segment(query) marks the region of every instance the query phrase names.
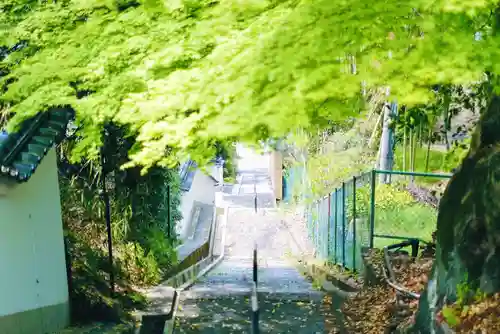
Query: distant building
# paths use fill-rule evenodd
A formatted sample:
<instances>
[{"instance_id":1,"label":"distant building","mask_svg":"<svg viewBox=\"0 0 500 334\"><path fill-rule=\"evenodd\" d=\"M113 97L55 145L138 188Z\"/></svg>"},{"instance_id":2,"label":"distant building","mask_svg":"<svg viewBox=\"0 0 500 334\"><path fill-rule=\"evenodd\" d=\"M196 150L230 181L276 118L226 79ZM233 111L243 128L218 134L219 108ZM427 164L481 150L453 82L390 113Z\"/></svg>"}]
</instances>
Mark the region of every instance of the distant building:
<instances>
[{"instance_id":1,"label":"distant building","mask_svg":"<svg viewBox=\"0 0 500 334\"><path fill-rule=\"evenodd\" d=\"M181 210L183 218L176 226L178 235L181 241L185 241L192 238L197 226L201 224L209 224L208 220L212 220L215 207L215 195L219 188L223 183L223 167L224 161L221 159L215 159L212 166L205 171L200 170L194 161L188 160L181 165L179 171L181 179L181 188L182 192L181 199Z\"/></svg>"}]
</instances>

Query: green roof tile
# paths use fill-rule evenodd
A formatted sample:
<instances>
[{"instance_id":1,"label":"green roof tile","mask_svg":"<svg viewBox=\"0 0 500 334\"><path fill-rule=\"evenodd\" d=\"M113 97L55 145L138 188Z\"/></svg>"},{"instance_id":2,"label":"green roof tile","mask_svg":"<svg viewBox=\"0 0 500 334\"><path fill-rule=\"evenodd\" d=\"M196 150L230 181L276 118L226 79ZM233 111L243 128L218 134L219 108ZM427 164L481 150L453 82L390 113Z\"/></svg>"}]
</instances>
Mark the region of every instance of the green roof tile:
<instances>
[{"instance_id":1,"label":"green roof tile","mask_svg":"<svg viewBox=\"0 0 500 334\"><path fill-rule=\"evenodd\" d=\"M62 108L54 108L46 112L41 113L21 124L19 131L15 133L8 134L4 131L0 131L0 176L14 179L19 182L27 181L32 175L49 149L55 144L59 143L64 136L68 122L72 118L73 114L72 109Z\"/></svg>"}]
</instances>

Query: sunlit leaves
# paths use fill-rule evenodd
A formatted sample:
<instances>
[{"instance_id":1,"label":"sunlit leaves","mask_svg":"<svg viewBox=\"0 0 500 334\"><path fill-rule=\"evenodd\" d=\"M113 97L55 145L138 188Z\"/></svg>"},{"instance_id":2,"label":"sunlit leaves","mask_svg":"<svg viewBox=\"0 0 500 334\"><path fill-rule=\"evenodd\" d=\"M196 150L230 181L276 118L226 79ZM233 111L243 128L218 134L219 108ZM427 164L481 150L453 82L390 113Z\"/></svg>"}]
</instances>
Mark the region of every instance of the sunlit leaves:
<instances>
[{"instance_id":1,"label":"sunlit leaves","mask_svg":"<svg viewBox=\"0 0 500 334\"><path fill-rule=\"evenodd\" d=\"M21 116L28 116L51 105L64 102L73 106L81 119L95 120L97 127L112 119L140 134L140 148L132 157L134 164L151 165L162 160L168 150L175 159L189 154L204 157L212 139L235 138L256 140L265 135L280 137L298 127L321 126L332 120L343 120L362 108L360 93L362 83L367 87L390 86L393 97L403 104L420 104L433 100L428 85L439 83L463 84L477 81L485 70L500 72L500 41L492 33L494 18L490 15L496 4L488 0L462 1L430 1L426 0L371 2L365 0L343 1L240 0L204 1L181 0L171 1L144 0L137 3L89 0L44 3L9 0L0 6L0 44L11 46L21 40L27 40L29 47L9 55L3 62L11 72L0 80L0 86L13 79L0 99ZM66 87L76 82L78 89L93 92L80 101ZM481 40L473 39L478 30L483 34ZM95 136L96 132L83 130L83 135ZM355 58L357 73L352 74L352 62ZM185 116L188 110L198 111L195 115Z\"/></svg>"}]
</instances>

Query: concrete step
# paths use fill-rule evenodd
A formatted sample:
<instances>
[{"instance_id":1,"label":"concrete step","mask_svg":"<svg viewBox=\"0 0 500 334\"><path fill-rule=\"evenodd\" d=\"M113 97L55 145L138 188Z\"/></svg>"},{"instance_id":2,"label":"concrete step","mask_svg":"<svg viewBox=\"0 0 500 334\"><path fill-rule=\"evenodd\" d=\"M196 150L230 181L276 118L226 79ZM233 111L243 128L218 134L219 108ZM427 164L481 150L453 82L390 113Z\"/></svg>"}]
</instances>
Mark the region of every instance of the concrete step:
<instances>
[{"instance_id":1,"label":"concrete step","mask_svg":"<svg viewBox=\"0 0 500 334\"><path fill-rule=\"evenodd\" d=\"M184 295L191 299L206 298L216 298L225 296L242 295L248 295L252 286L253 276L253 263L252 259L246 258L230 258L225 260L207 276L203 278L188 290L184 292ZM319 301L322 297L322 293L313 289L312 284L306 280L299 272L286 261L266 259L259 261L258 270L258 291L279 298L294 300L310 299Z\"/></svg>"},{"instance_id":2,"label":"concrete step","mask_svg":"<svg viewBox=\"0 0 500 334\"><path fill-rule=\"evenodd\" d=\"M183 301L183 308L179 313L176 322L176 333L250 333L252 314L248 296L234 296L232 297L223 297L216 299L206 299L194 301ZM259 295L259 325L262 333L282 333L305 334L324 333L324 320L322 315L320 302L308 301L270 300L264 295Z\"/></svg>"}]
</instances>

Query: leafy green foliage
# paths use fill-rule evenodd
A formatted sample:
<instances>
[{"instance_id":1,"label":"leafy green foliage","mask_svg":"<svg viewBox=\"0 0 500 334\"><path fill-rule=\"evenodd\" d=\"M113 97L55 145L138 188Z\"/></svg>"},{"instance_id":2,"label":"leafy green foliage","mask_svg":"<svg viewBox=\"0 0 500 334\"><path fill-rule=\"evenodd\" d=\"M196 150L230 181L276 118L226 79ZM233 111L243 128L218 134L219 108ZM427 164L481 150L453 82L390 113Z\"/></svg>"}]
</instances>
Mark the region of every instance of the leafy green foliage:
<instances>
[{"instance_id":1,"label":"leafy green foliage","mask_svg":"<svg viewBox=\"0 0 500 334\"><path fill-rule=\"evenodd\" d=\"M106 145L101 151L103 158L100 162L88 160L79 165L71 164L68 159L68 152L81 138L71 136L60 148L60 184L63 220L71 253L73 317L79 321L99 320L104 321L122 319L130 309L144 306L145 302L144 297L134 291L133 287L157 284L171 268L177 263L175 225L181 218L180 207L180 180L176 169L171 170L158 167L151 168L146 175L141 175L139 168L132 168L122 172L119 167L122 162L126 160L128 150L134 143L133 138L124 138L120 128L108 126L104 139ZM110 269L108 259L105 213L105 197L99 196L104 183L109 197L113 245L114 263L112 270L115 275L117 292L114 296L110 294L109 277ZM168 218L168 200L170 200L170 222Z\"/></svg>"},{"instance_id":2,"label":"leafy green foliage","mask_svg":"<svg viewBox=\"0 0 500 334\"><path fill-rule=\"evenodd\" d=\"M429 156L428 171L432 173L433 172L438 172L442 170L451 171L452 168L456 168L462 160L455 161L454 164L450 161L450 168L443 168L446 161L447 153L442 151L434 150L431 149L429 152ZM426 161L427 148L417 147L415 150L415 171L424 172L427 164ZM403 170L403 152L402 154L403 146L397 146L395 150L394 159L394 170Z\"/></svg>"},{"instance_id":3,"label":"leafy green foliage","mask_svg":"<svg viewBox=\"0 0 500 334\"><path fill-rule=\"evenodd\" d=\"M237 157L236 148L232 142L221 142L218 146L217 152L217 156L224 159L223 176L225 181L229 183L235 182L236 178L236 173L237 173L236 169Z\"/></svg>"},{"instance_id":4,"label":"leafy green foliage","mask_svg":"<svg viewBox=\"0 0 500 334\"><path fill-rule=\"evenodd\" d=\"M235 138L254 141L263 137L279 137L298 127L321 126L353 116L362 104L361 87L391 86L393 97L403 104L420 104L434 99L430 85L443 83L466 84L479 80L486 69L495 73L499 50L493 13L497 5L494 1L440 1L414 0L403 3L393 0L367 6L365 0L341 1L320 0L311 2L286 0L199 1L185 0L167 2L152 0L123 1L80 0L49 2L6 0L0 6L0 44L10 50L0 65L7 74L2 76L0 86L5 86L0 98L5 109L16 114L11 125L52 105L70 105L76 109L83 139L73 151L75 158L95 156L100 145L99 134L105 123L112 120L127 126L130 133L138 133L138 145L131 152L132 165L170 164L189 153L195 160L206 161L214 154L213 139ZM482 33L481 40L473 40L477 31ZM351 74L355 59L356 74Z\"/></svg>"},{"instance_id":5,"label":"leafy green foliage","mask_svg":"<svg viewBox=\"0 0 500 334\"><path fill-rule=\"evenodd\" d=\"M346 132L337 132L325 139L316 152L311 152L306 165L307 171L307 177L309 181L309 190L313 197L320 197L326 195L354 175L358 175L370 169L373 165L374 156L372 152L365 147L366 140L354 129Z\"/></svg>"},{"instance_id":6,"label":"leafy green foliage","mask_svg":"<svg viewBox=\"0 0 500 334\"><path fill-rule=\"evenodd\" d=\"M112 296L110 292L107 259L107 255L102 246L98 247L89 241L93 238L84 238L80 230L74 233L66 231L66 237L71 264L72 275L70 292L72 320L78 323L85 323L90 320L99 321L119 321L126 317L126 312L130 310L145 307L146 303L145 297L135 291L128 280L123 278L127 277L123 267L115 264L114 271L116 275L120 278L116 283L118 293ZM90 230L87 226L87 231L95 233L95 230Z\"/></svg>"},{"instance_id":7,"label":"leafy green foliage","mask_svg":"<svg viewBox=\"0 0 500 334\"><path fill-rule=\"evenodd\" d=\"M470 146L471 139L469 137L461 143L456 143L452 148L446 155L443 162L443 169L449 171L457 167L463 160L466 156L469 150Z\"/></svg>"},{"instance_id":8,"label":"leafy green foliage","mask_svg":"<svg viewBox=\"0 0 500 334\"><path fill-rule=\"evenodd\" d=\"M442 312L442 314L444 318L449 325L453 327L458 326L460 323L460 319L457 315L453 308L449 307L443 307Z\"/></svg>"}]
</instances>

